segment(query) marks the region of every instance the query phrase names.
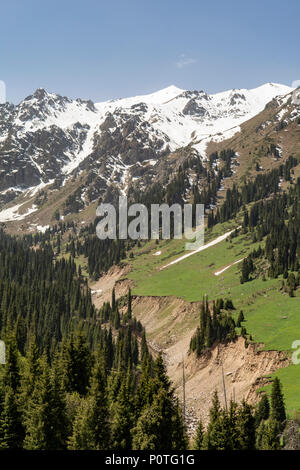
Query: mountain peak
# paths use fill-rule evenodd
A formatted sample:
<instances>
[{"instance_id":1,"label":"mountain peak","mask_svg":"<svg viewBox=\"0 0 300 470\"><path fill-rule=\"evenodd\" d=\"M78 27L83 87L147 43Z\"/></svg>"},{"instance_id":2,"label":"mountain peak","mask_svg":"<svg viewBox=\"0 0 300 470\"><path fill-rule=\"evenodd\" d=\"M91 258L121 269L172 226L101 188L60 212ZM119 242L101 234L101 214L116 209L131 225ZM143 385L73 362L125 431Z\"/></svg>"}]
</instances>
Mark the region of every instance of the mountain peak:
<instances>
[{"instance_id":1,"label":"mountain peak","mask_svg":"<svg viewBox=\"0 0 300 470\"><path fill-rule=\"evenodd\" d=\"M174 85L169 86L151 94L147 95L149 102L161 104L165 102L173 99L184 92L186 90L178 88Z\"/></svg>"},{"instance_id":2,"label":"mountain peak","mask_svg":"<svg viewBox=\"0 0 300 470\"><path fill-rule=\"evenodd\" d=\"M142 102L148 104L162 104L171 100L182 94L185 90L179 88L174 85L171 85L167 87L152 93L125 98L122 98L118 100L114 100L113 102L118 104L118 106L130 107L134 104L140 103ZM102 103L97 103L100 105Z\"/></svg>"},{"instance_id":3,"label":"mountain peak","mask_svg":"<svg viewBox=\"0 0 300 470\"><path fill-rule=\"evenodd\" d=\"M33 96L38 97L43 97L47 95L48 94L46 90L43 88L39 88L34 92Z\"/></svg>"},{"instance_id":4,"label":"mountain peak","mask_svg":"<svg viewBox=\"0 0 300 470\"><path fill-rule=\"evenodd\" d=\"M37 101L41 101L45 99L50 94L43 88L39 88L35 90L34 93L26 97L23 101L25 102L29 101L33 99L36 99Z\"/></svg>"},{"instance_id":5,"label":"mountain peak","mask_svg":"<svg viewBox=\"0 0 300 470\"><path fill-rule=\"evenodd\" d=\"M268 82L268 83L263 84L256 88L252 89L253 90L263 90L261 91L268 90L272 90L273 93L275 88L277 92L278 90L278 94L283 95L291 92L293 89L292 87L282 84L272 82Z\"/></svg>"},{"instance_id":6,"label":"mountain peak","mask_svg":"<svg viewBox=\"0 0 300 470\"><path fill-rule=\"evenodd\" d=\"M169 85L169 86L164 88L158 91L163 91L167 93L180 93L184 91L186 90L184 90L179 88L174 85Z\"/></svg>"}]
</instances>

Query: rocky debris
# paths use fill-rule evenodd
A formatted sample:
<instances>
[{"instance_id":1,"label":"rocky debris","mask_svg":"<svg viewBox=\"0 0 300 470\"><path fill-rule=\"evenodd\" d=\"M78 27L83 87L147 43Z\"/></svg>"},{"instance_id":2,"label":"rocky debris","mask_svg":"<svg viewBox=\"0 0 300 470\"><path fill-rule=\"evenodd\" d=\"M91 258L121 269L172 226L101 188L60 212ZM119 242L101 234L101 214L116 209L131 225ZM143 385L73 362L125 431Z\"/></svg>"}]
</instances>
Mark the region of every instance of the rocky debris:
<instances>
[{"instance_id":1,"label":"rocky debris","mask_svg":"<svg viewBox=\"0 0 300 470\"><path fill-rule=\"evenodd\" d=\"M185 424L186 422L188 436L191 438L195 435L197 428L199 420L197 418L195 410L193 406L188 407L190 408L186 408L185 413Z\"/></svg>"}]
</instances>

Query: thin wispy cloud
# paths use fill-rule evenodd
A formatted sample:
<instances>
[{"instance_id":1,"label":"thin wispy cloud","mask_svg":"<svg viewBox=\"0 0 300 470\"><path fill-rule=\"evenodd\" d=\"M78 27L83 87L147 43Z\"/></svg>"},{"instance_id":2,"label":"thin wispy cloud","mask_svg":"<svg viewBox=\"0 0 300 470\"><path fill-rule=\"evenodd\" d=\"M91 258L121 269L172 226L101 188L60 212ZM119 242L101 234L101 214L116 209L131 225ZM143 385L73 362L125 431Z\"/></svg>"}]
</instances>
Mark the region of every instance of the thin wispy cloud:
<instances>
[{"instance_id":1,"label":"thin wispy cloud","mask_svg":"<svg viewBox=\"0 0 300 470\"><path fill-rule=\"evenodd\" d=\"M185 54L181 54L175 64L177 68L182 68L188 66L197 62L197 60L193 58L189 57L188 58Z\"/></svg>"}]
</instances>

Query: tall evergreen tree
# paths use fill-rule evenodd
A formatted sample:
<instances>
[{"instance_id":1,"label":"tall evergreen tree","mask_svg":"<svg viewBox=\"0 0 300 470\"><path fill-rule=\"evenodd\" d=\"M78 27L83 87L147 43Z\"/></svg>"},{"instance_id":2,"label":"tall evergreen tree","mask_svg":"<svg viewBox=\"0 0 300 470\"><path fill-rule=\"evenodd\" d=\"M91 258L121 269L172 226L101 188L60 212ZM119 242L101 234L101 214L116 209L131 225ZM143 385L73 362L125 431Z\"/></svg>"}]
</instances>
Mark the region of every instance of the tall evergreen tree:
<instances>
[{"instance_id":1,"label":"tall evergreen tree","mask_svg":"<svg viewBox=\"0 0 300 470\"><path fill-rule=\"evenodd\" d=\"M131 290L129 287L128 296L128 306L127 313L128 319L131 319L132 317L132 299Z\"/></svg>"},{"instance_id":2,"label":"tall evergreen tree","mask_svg":"<svg viewBox=\"0 0 300 470\"><path fill-rule=\"evenodd\" d=\"M4 400L2 410L0 417L0 449L21 449L24 437L24 429L21 420L21 415L19 411L18 406L16 395L14 391L11 386L6 386L5 391Z\"/></svg>"},{"instance_id":3,"label":"tall evergreen tree","mask_svg":"<svg viewBox=\"0 0 300 470\"><path fill-rule=\"evenodd\" d=\"M257 409L255 413L255 423L257 427L261 422L266 420L269 418L270 410L270 406L268 396L264 394L261 399L258 405Z\"/></svg>"},{"instance_id":4,"label":"tall evergreen tree","mask_svg":"<svg viewBox=\"0 0 300 470\"><path fill-rule=\"evenodd\" d=\"M263 427L261 436L260 441L260 449L263 450L279 450L280 448L280 429L278 421L275 420L271 418Z\"/></svg>"},{"instance_id":5,"label":"tall evergreen tree","mask_svg":"<svg viewBox=\"0 0 300 470\"><path fill-rule=\"evenodd\" d=\"M256 438L255 429L255 419L252 412L252 407L244 401L243 401L238 411L238 424L237 422L238 429L238 434L239 448L242 450L255 450L255 442Z\"/></svg>"},{"instance_id":6,"label":"tall evergreen tree","mask_svg":"<svg viewBox=\"0 0 300 470\"><path fill-rule=\"evenodd\" d=\"M203 449L204 435L205 434L203 424L201 420L202 419L200 419L197 426L195 439L194 444L194 448L197 450L201 450Z\"/></svg>"},{"instance_id":7,"label":"tall evergreen tree","mask_svg":"<svg viewBox=\"0 0 300 470\"><path fill-rule=\"evenodd\" d=\"M123 376L121 380L121 386L116 401L112 406L111 410L112 414L111 431L111 444L113 449L126 450L130 449L132 447L131 434L131 429L133 424L133 420L134 416L133 411L132 397L130 396L125 376Z\"/></svg>"},{"instance_id":8,"label":"tall evergreen tree","mask_svg":"<svg viewBox=\"0 0 300 470\"><path fill-rule=\"evenodd\" d=\"M65 386L68 392L72 392L76 391L81 395L85 395L87 392L90 379L92 364L92 357L83 334L79 333L76 337L72 334L65 344L62 352L61 367L66 371L65 378Z\"/></svg>"},{"instance_id":9,"label":"tall evergreen tree","mask_svg":"<svg viewBox=\"0 0 300 470\"><path fill-rule=\"evenodd\" d=\"M89 390L88 397L75 419L72 436L69 441L69 448L75 450L83 449L96 450L104 450L109 448L110 438L110 433L108 409L108 402L106 388L105 372L100 364L98 362L94 367L91 383Z\"/></svg>"},{"instance_id":10,"label":"tall evergreen tree","mask_svg":"<svg viewBox=\"0 0 300 470\"><path fill-rule=\"evenodd\" d=\"M272 385L271 396L271 418L276 421L281 425L285 422L286 418L286 415L284 401L281 386L280 380L276 376L275 378Z\"/></svg>"},{"instance_id":11,"label":"tall evergreen tree","mask_svg":"<svg viewBox=\"0 0 300 470\"><path fill-rule=\"evenodd\" d=\"M56 373L51 380L50 369L44 356L41 365L43 373L37 382L27 411L25 421L26 433L24 443L24 448L34 450L59 450L65 448L65 438L64 434L67 427L66 424L65 405L60 383L58 383Z\"/></svg>"}]
</instances>

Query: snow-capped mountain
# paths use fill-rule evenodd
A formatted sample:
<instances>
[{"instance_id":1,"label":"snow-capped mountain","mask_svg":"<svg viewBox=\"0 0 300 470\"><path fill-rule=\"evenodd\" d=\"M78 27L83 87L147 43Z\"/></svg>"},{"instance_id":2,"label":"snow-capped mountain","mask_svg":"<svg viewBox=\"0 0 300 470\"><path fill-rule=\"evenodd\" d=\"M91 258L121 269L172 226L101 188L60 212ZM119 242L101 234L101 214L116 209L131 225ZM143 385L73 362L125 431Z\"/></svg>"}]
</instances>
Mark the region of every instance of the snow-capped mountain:
<instances>
[{"instance_id":1,"label":"snow-capped mountain","mask_svg":"<svg viewBox=\"0 0 300 470\"><path fill-rule=\"evenodd\" d=\"M87 172L90 186L89 201L95 199L112 183L118 184L120 191L126 191L128 179L136 180L149 172L150 178L154 167L170 153L188 145L204 159L206 145L211 139L220 140L230 137L239 130L240 125L263 110L267 103L278 97L282 97L292 92L292 88L282 85L269 83L251 90L243 89L227 91L210 95L202 91L187 91L172 86L151 94L97 103L80 99L74 100L40 89L16 106L8 103L0 105L0 201L2 206L26 191L32 195L51 183L55 189L63 186L67 180L79 174L83 171Z\"/></svg>"}]
</instances>

